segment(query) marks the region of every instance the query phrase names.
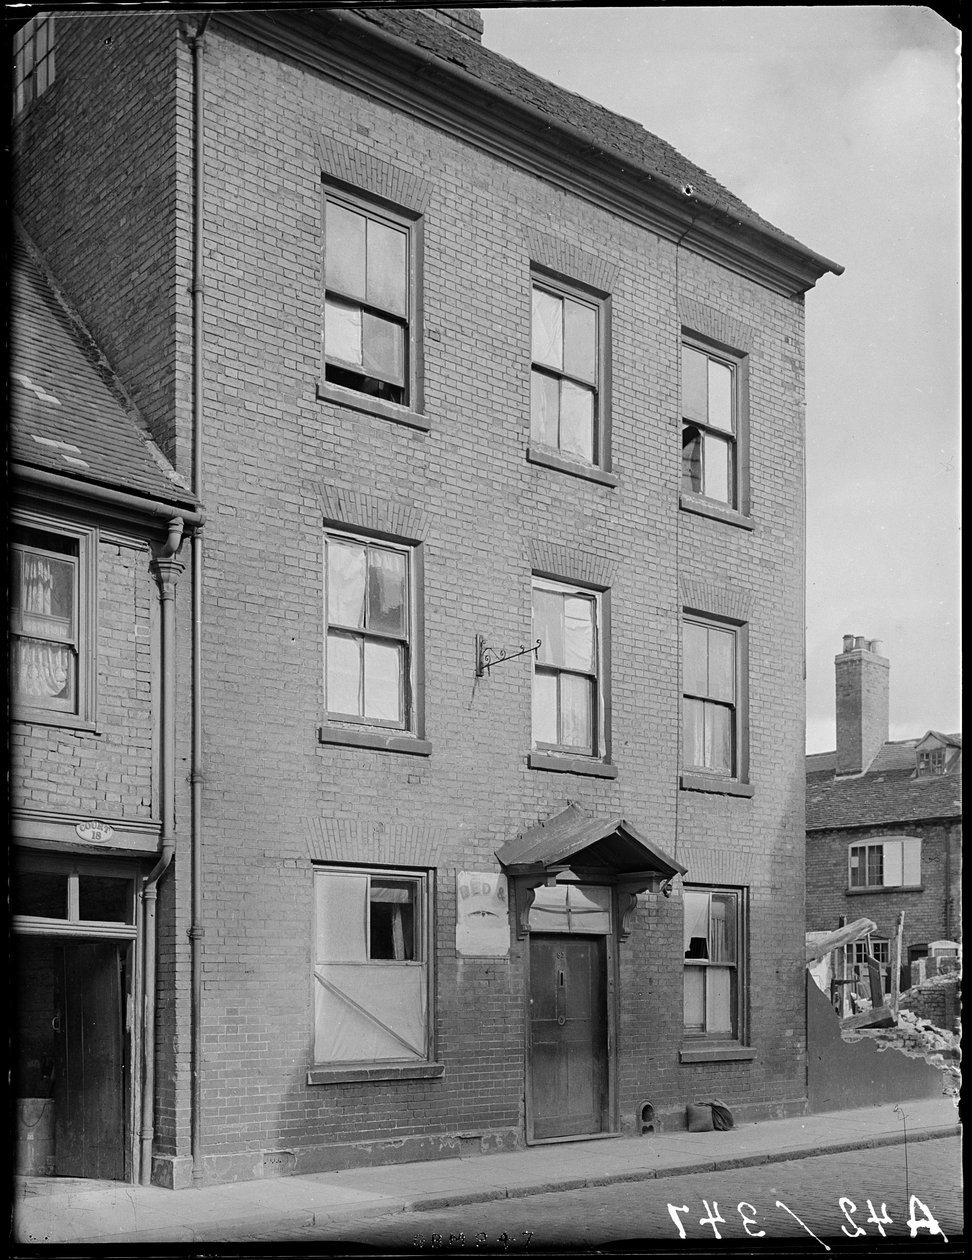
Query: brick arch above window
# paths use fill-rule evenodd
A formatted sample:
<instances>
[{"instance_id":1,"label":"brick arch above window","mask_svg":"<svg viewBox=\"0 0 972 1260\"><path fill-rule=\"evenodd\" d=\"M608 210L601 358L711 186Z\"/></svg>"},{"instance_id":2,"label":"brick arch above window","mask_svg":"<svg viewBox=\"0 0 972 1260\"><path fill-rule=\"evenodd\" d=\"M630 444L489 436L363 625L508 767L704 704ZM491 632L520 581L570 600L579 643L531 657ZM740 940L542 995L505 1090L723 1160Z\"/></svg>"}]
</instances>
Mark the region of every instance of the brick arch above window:
<instances>
[{"instance_id":1,"label":"brick arch above window","mask_svg":"<svg viewBox=\"0 0 972 1260\"><path fill-rule=\"evenodd\" d=\"M404 542L423 542L428 534L429 521L427 512L414 502L388 499L368 492L323 484L315 487L324 523L391 536Z\"/></svg>"},{"instance_id":2,"label":"brick arch above window","mask_svg":"<svg viewBox=\"0 0 972 1260\"><path fill-rule=\"evenodd\" d=\"M753 350L756 334L750 326L731 316L708 306L696 300L682 297L679 301L679 318L684 330L719 343L741 353L748 353Z\"/></svg>"},{"instance_id":3,"label":"brick arch above window","mask_svg":"<svg viewBox=\"0 0 972 1260\"><path fill-rule=\"evenodd\" d=\"M421 178L365 152L328 137L318 136L315 144L323 177L342 183L360 192L369 193L419 215L425 212L431 199L433 186Z\"/></svg>"},{"instance_id":4,"label":"brick arch above window","mask_svg":"<svg viewBox=\"0 0 972 1260\"><path fill-rule=\"evenodd\" d=\"M752 620L753 606L752 593L746 589L726 584L721 584L701 579L693 579L682 576L680 580L681 600L685 608L716 617L722 617L742 623L748 623Z\"/></svg>"},{"instance_id":5,"label":"brick arch above window","mask_svg":"<svg viewBox=\"0 0 972 1260\"><path fill-rule=\"evenodd\" d=\"M579 583L606 590L613 584L617 566L615 562L590 551L540 540L530 540L528 544L528 558L531 569L536 574L567 581Z\"/></svg>"},{"instance_id":6,"label":"brick arch above window","mask_svg":"<svg viewBox=\"0 0 972 1260\"><path fill-rule=\"evenodd\" d=\"M420 868L437 868L442 864L441 860L448 838L447 829L439 827L390 823L380 818L340 819L314 817L305 819L305 855L311 861L351 863L365 861L376 864Z\"/></svg>"},{"instance_id":7,"label":"brick arch above window","mask_svg":"<svg viewBox=\"0 0 972 1260\"><path fill-rule=\"evenodd\" d=\"M525 242L532 263L565 279L587 286L605 296L611 293L615 285L619 269L618 263L604 259L579 248L560 238L528 228L525 234Z\"/></svg>"}]
</instances>

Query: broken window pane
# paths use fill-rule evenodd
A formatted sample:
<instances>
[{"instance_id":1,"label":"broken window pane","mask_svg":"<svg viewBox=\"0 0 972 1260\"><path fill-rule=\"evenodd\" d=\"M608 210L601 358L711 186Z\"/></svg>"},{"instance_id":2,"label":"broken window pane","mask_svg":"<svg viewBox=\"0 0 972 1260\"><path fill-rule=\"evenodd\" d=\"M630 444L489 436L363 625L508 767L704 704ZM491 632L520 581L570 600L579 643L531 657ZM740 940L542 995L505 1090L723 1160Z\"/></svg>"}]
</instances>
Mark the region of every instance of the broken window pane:
<instances>
[{"instance_id":1,"label":"broken window pane","mask_svg":"<svg viewBox=\"0 0 972 1260\"><path fill-rule=\"evenodd\" d=\"M689 425L684 428L682 442L682 490L687 492L702 493L702 437L700 432L695 426Z\"/></svg>"},{"instance_id":2,"label":"broken window pane","mask_svg":"<svg viewBox=\"0 0 972 1260\"><path fill-rule=\"evenodd\" d=\"M346 297L364 301L366 297L366 236L367 220L364 216L329 200L326 205L325 249L326 253L326 288L337 292Z\"/></svg>"},{"instance_id":3,"label":"broken window pane","mask_svg":"<svg viewBox=\"0 0 972 1260\"><path fill-rule=\"evenodd\" d=\"M532 355L534 361L556 369L563 369L563 332L562 311L563 303L561 299L538 288L533 289L533 346Z\"/></svg>"},{"instance_id":4,"label":"broken window pane","mask_svg":"<svg viewBox=\"0 0 972 1260\"><path fill-rule=\"evenodd\" d=\"M398 961L414 960L417 956L416 943L416 909L418 889L414 883L371 876L370 892L370 920L369 931L371 959L386 959Z\"/></svg>"},{"instance_id":5,"label":"broken window pane","mask_svg":"<svg viewBox=\"0 0 972 1260\"><path fill-rule=\"evenodd\" d=\"M368 957L366 930L368 875L348 872L329 872L326 877L318 877L315 883L317 898L317 916L316 958L318 962L365 962Z\"/></svg>"},{"instance_id":6,"label":"broken window pane","mask_svg":"<svg viewBox=\"0 0 972 1260\"><path fill-rule=\"evenodd\" d=\"M372 547L369 551L368 578L368 628L373 631L403 636L405 631L405 557L402 553Z\"/></svg>"}]
</instances>

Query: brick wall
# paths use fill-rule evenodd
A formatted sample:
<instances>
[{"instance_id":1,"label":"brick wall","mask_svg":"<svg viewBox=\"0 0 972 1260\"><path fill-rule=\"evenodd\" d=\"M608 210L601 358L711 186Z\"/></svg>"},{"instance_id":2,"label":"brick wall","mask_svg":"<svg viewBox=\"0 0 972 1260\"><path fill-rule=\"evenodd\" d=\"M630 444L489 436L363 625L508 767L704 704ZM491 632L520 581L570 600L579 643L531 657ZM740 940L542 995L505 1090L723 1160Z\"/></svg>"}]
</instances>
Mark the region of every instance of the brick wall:
<instances>
[{"instance_id":1,"label":"brick wall","mask_svg":"<svg viewBox=\"0 0 972 1260\"><path fill-rule=\"evenodd\" d=\"M283 57L267 57L215 24L207 35L204 496L206 504L202 693L204 728L202 869L204 914L201 1136L208 1177L259 1176L263 1152L297 1151L297 1170L361 1158L348 1144L387 1142L374 1159L523 1141L526 943L514 941L507 959L461 959L454 950L456 870L496 870L495 848L572 801L601 815L620 815L689 868L688 882L729 884L748 893L746 1020L753 1061L682 1064L682 895L643 897L633 935L617 948L617 1108L630 1132L645 1100L671 1125L694 1097L719 1096L741 1116L801 1110L806 1091L803 978L803 300L778 296L508 162ZM184 228L187 50L166 18L117 26L145 60L86 108L91 137L77 159L45 153L53 175L68 165L81 210L73 230L90 240L95 204L124 220L121 244L144 325L125 326L128 308L43 206L39 178L23 193L24 216L168 451L184 464L184 398L180 391L188 256ZM307 1086L312 1057L313 861L419 865L435 870L435 1038L442 1079ZM426 184L423 281L425 431L318 399L321 290L321 135ZM317 742L322 715L322 519L337 499L420 522L424 568L425 726L431 757ZM473 676L475 636L506 647L531 641L531 567L548 555L605 575L611 606L611 741L616 780L530 769L530 658ZM538 233L611 277L613 488L526 461L529 428L530 263ZM750 358L752 530L680 511L679 342L681 323L734 330ZM749 627L750 798L678 789L680 610L702 603L701 611L740 610ZM173 1166L188 1153L186 927L189 872L183 847L160 900L159 1158ZM72 102L71 50L100 58L115 17L80 24L57 64L62 106ZM148 128L144 111L163 82L180 88ZM137 159L152 179L119 179ZM154 206L150 180L166 175Z\"/></svg>"},{"instance_id":2,"label":"brick wall","mask_svg":"<svg viewBox=\"0 0 972 1260\"><path fill-rule=\"evenodd\" d=\"M961 923L956 918L961 876L961 823L925 822L858 828L851 831L814 831L807 837L807 867L806 930L835 930L840 914L849 922L865 916L877 923L876 935L890 940L893 961L899 911L904 911L902 962L907 964L909 946L941 939L955 939ZM894 835L921 838L921 890L909 891L884 890L848 893L848 847Z\"/></svg>"}]
</instances>

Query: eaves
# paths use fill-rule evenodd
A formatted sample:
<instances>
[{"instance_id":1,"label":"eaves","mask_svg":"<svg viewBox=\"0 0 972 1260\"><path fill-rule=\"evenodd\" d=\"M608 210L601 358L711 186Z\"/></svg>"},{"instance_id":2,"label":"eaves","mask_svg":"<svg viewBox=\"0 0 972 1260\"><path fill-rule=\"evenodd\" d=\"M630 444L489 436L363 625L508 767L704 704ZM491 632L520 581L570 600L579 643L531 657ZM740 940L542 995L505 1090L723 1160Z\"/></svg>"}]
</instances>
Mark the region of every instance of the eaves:
<instances>
[{"instance_id":1,"label":"eaves","mask_svg":"<svg viewBox=\"0 0 972 1260\"><path fill-rule=\"evenodd\" d=\"M730 211L593 142L585 133L470 75L458 67L342 11L305 9L296 17L284 11L268 15L258 11L217 13L216 23L391 107L395 108L608 211L785 296L794 297L807 291L827 272L840 275L844 268L785 237L743 222Z\"/></svg>"}]
</instances>

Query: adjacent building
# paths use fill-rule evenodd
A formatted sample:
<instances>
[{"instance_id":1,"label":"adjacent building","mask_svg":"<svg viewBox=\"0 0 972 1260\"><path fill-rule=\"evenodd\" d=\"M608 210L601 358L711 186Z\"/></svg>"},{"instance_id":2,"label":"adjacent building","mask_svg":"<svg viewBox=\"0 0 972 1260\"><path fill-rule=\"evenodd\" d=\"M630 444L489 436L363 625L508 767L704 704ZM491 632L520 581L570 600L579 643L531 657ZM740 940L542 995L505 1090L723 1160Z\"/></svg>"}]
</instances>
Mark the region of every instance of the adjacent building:
<instances>
[{"instance_id":1,"label":"adjacent building","mask_svg":"<svg viewBox=\"0 0 972 1260\"><path fill-rule=\"evenodd\" d=\"M955 952L961 941L962 789L962 736L929 731L917 739L889 741L889 661L881 654L881 643L858 636L844 636L842 652L836 656L836 751L807 756L806 929L833 930L840 922L868 918L878 926L869 947L885 971L885 988L890 989L901 915L901 988L910 986L910 964L934 951ZM863 962L866 944L857 945L857 962Z\"/></svg>"},{"instance_id":2,"label":"adjacent building","mask_svg":"<svg viewBox=\"0 0 972 1260\"><path fill-rule=\"evenodd\" d=\"M40 1066L18 1091L54 1102L53 1172L169 1185L507 1149L529 1143L684 1126L685 1104L718 1096L742 1119L803 1112L807 1097L804 985L803 576L804 294L835 265L779 231L659 138L485 49L477 10L395 8L38 16L19 33L16 201L31 292L69 326L76 350L18 306L35 344L15 420L14 477L24 559L21 634L50 677L14 717L13 761L20 1056ZM62 973L120 1048L107 1066L59 1003ZM71 366L83 353L103 392L88 397ZM91 1135L109 1095L120 1119L108 1134ZM62 584L41 628L36 589ZM81 1064L70 1102L62 1084L66 1054Z\"/></svg>"}]
</instances>

